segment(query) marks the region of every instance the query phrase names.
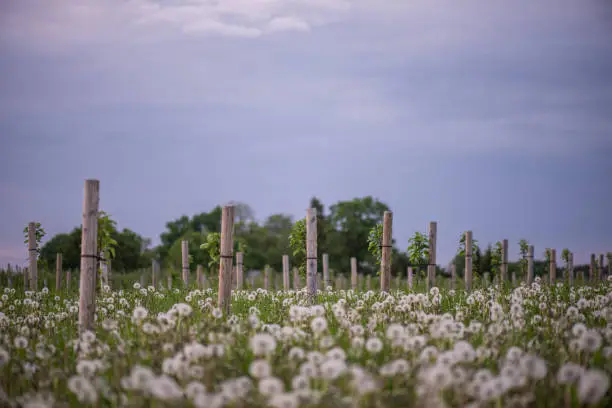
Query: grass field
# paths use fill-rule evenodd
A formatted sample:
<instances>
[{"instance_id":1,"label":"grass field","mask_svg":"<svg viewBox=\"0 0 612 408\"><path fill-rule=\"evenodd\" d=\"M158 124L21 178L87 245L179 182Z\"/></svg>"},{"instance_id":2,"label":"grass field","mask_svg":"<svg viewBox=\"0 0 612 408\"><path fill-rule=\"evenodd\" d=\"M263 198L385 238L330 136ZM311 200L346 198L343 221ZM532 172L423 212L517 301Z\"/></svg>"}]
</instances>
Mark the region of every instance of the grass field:
<instances>
[{"instance_id":1,"label":"grass field","mask_svg":"<svg viewBox=\"0 0 612 408\"><path fill-rule=\"evenodd\" d=\"M137 282L131 289L112 291L107 288L97 297L96 331L77 334L78 294L55 293L44 290L34 293L4 287L0 303L0 405L28 407L128 406L133 407L277 407L547 407L612 406L609 379L612 372L612 280L589 286L546 285L538 280L529 287L477 289L469 293L433 288L429 293L394 290L387 294L376 291L319 291L315 306L309 306L306 291L233 291L231 316L224 316L216 306L216 291L142 288Z\"/></svg>"}]
</instances>

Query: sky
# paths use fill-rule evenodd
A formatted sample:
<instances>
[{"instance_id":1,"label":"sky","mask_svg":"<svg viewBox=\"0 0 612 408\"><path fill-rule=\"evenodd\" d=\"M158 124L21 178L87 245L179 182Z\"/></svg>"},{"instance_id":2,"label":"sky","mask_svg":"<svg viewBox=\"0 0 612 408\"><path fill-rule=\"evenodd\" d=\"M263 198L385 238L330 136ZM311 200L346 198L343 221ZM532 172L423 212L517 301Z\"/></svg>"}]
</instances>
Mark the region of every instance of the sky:
<instances>
[{"instance_id":1,"label":"sky","mask_svg":"<svg viewBox=\"0 0 612 408\"><path fill-rule=\"evenodd\" d=\"M454 256L460 234L470 229L481 245L508 238L510 259L518 258L518 239L527 238L541 258L546 247L573 250L576 263L587 262L591 253L612 252L612 3L608 0L461 0L3 0L0 5L0 264L25 264L27 255L21 231L29 221L40 221L50 237L80 225L84 179L100 179L101 208L111 214L118 223L158 242L167 220L210 210L215 206L237 200L251 205L258 220L280 212L303 218L310 198L317 195L325 205L371 194L387 204L394 213L393 235L401 250L415 231L426 232L429 221L438 221L438 263L444 265Z\"/></svg>"}]
</instances>

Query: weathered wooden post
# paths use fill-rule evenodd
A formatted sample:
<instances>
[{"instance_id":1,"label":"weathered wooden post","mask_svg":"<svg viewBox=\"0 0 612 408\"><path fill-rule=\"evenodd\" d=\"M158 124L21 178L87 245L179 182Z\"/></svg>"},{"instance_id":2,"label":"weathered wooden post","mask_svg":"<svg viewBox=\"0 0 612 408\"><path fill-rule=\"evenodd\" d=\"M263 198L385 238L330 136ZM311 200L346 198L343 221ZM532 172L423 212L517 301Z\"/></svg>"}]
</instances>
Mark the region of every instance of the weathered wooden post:
<instances>
[{"instance_id":1,"label":"weathered wooden post","mask_svg":"<svg viewBox=\"0 0 612 408\"><path fill-rule=\"evenodd\" d=\"M10 262L7 266L7 274L8 278L9 288L12 288L12 270Z\"/></svg>"},{"instance_id":2,"label":"weathered wooden post","mask_svg":"<svg viewBox=\"0 0 612 408\"><path fill-rule=\"evenodd\" d=\"M63 268L62 265L62 254L57 252L56 257L56 278L55 287L58 292L61 290L61 276Z\"/></svg>"},{"instance_id":3,"label":"weathered wooden post","mask_svg":"<svg viewBox=\"0 0 612 408\"><path fill-rule=\"evenodd\" d=\"M268 265L266 265L264 269L264 276L263 274L264 282L264 288L265 290L269 290L269 276L270 272L269 269L270 269Z\"/></svg>"},{"instance_id":4,"label":"weathered wooden post","mask_svg":"<svg viewBox=\"0 0 612 408\"><path fill-rule=\"evenodd\" d=\"M568 258L567 272L568 276L569 284L571 287L574 283L574 272L573 257L573 253L569 251Z\"/></svg>"},{"instance_id":5,"label":"weathered wooden post","mask_svg":"<svg viewBox=\"0 0 612 408\"><path fill-rule=\"evenodd\" d=\"M283 290L288 291L290 288L290 279L289 272L290 268L289 261L289 255L283 255L282 257L283 279Z\"/></svg>"},{"instance_id":6,"label":"weathered wooden post","mask_svg":"<svg viewBox=\"0 0 612 408\"><path fill-rule=\"evenodd\" d=\"M196 269L196 287L199 289L203 288L202 287L202 279L203 267L201 264L197 264Z\"/></svg>"},{"instance_id":7,"label":"weathered wooden post","mask_svg":"<svg viewBox=\"0 0 612 408\"><path fill-rule=\"evenodd\" d=\"M99 180L85 180L82 221L81 253L80 272L80 282L79 289L80 293L79 306L79 318L78 322L80 332L92 329L94 324L95 308L95 293L97 277L97 266L99 255L97 245L98 223L99 197Z\"/></svg>"},{"instance_id":8,"label":"weathered wooden post","mask_svg":"<svg viewBox=\"0 0 612 408\"><path fill-rule=\"evenodd\" d=\"M332 284L329 272L329 255L325 252L322 256L323 277L324 283L324 288L326 289L332 285Z\"/></svg>"},{"instance_id":9,"label":"weathered wooden post","mask_svg":"<svg viewBox=\"0 0 612 408\"><path fill-rule=\"evenodd\" d=\"M591 253L591 258L589 268L589 281L592 282L594 281L595 275L595 269L596 257L594 253L592 255Z\"/></svg>"},{"instance_id":10,"label":"weathered wooden post","mask_svg":"<svg viewBox=\"0 0 612 408\"><path fill-rule=\"evenodd\" d=\"M33 291L37 291L38 289L37 255L36 228L36 223L31 221L28 225L28 241L29 263L29 289Z\"/></svg>"},{"instance_id":11,"label":"weathered wooden post","mask_svg":"<svg viewBox=\"0 0 612 408\"><path fill-rule=\"evenodd\" d=\"M188 287L189 271L190 273L189 266L189 248L187 240L182 240L181 243L182 266L182 277L184 288Z\"/></svg>"},{"instance_id":12,"label":"weathered wooden post","mask_svg":"<svg viewBox=\"0 0 612 408\"><path fill-rule=\"evenodd\" d=\"M597 280L598 282L602 280L603 274L604 260L604 256L605 255L601 254L599 256L599 261L597 271Z\"/></svg>"},{"instance_id":13,"label":"weathered wooden post","mask_svg":"<svg viewBox=\"0 0 612 408\"><path fill-rule=\"evenodd\" d=\"M293 286L295 291L299 290L300 284L300 280L299 271L297 267L294 267L293 270Z\"/></svg>"},{"instance_id":14,"label":"weathered wooden post","mask_svg":"<svg viewBox=\"0 0 612 408\"><path fill-rule=\"evenodd\" d=\"M427 290L434 286L435 286L436 274L436 251L437 229L437 222L429 222L429 232L428 236L429 250L429 255L427 271Z\"/></svg>"},{"instance_id":15,"label":"weathered wooden post","mask_svg":"<svg viewBox=\"0 0 612 408\"><path fill-rule=\"evenodd\" d=\"M366 278L366 290L370 291L372 286L371 279L371 275L367 275Z\"/></svg>"},{"instance_id":16,"label":"weathered wooden post","mask_svg":"<svg viewBox=\"0 0 612 408\"><path fill-rule=\"evenodd\" d=\"M236 262L237 266L236 275L236 281L237 279L236 286L237 290L242 290L244 285L243 257L244 258L243 252L237 252L236 255Z\"/></svg>"},{"instance_id":17,"label":"weathered wooden post","mask_svg":"<svg viewBox=\"0 0 612 408\"><path fill-rule=\"evenodd\" d=\"M508 278L508 240L503 238L502 242L501 265L501 280L503 285L507 284Z\"/></svg>"},{"instance_id":18,"label":"weathered wooden post","mask_svg":"<svg viewBox=\"0 0 612 408\"><path fill-rule=\"evenodd\" d=\"M71 287L71 270L67 270L66 273L66 284L65 286L67 291L69 291Z\"/></svg>"},{"instance_id":19,"label":"weathered wooden post","mask_svg":"<svg viewBox=\"0 0 612 408\"><path fill-rule=\"evenodd\" d=\"M556 278L556 249L551 248L550 250L550 254L549 275L549 282L552 286L555 282Z\"/></svg>"},{"instance_id":20,"label":"weathered wooden post","mask_svg":"<svg viewBox=\"0 0 612 408\"><path fill-rule=\"evenodd\" d=\"M612 252L607 252L606 257L607 255L607 275L608 277L612 276Z\"/></svg>"},{"instance_id":21,"label":"weathered wooden post","mask_svg":"<svg viewBox=\"0 0 612 408\"><path fill-rule=\"evenodd\" d=\"M391 272L392 228L392 219L393 213L390 211L385 211L383 221L383 233L381 249L382 254L381 258L381 271L380 275L381 279L381 290L387 292L389 291L390 287Z\"/></svg>"},{"instance_id":22,"label":"weathered wooden post","mask_svg":"<svg viewBox=\"0 0 612 408\"><path fill-rule=\"evenodd\" d=\"M472 287L472 231L466 231L465 236L465 286L466 291L471 291Z\"/></svg>"},{"instance_id":23,"label":"weathered wooden post","mask_svg":"<svg viewBox=\"0 0 612 408\"><path fill-rule=\"evenodd\" d=\"M407 266L407 277L408 287L409 289L413 289L413 268L409 266L408 268Z\"/></svg>"},{"instance_id":24,"label":"weathered wooden post","mask_svg":"<svg viewBox=\"0 0 612 408\"><path fill-rule=\"evenodd\" d=\"M315 208L310 208L307 210L306 221L306 240L307 238L306 246L307 278L307 287L309 302L314 303L317 290L317 284L316 280L317 270L317 214Z\"/></svg>"},{"instance_id":25,"label":"weathered wooden post","mask_svg":"<svg viewBox=\"0 0 612 408\"><path fill-rule=\"evenodd\" d=\"M357 261L356 257L352 257L350 258L351 272L351 287L353 291L357 291Z\"/></svg>"},{"instance_id":26,"label":"weathered wooden post","mask_svg":"<svg viewBox=\"0 0 612 408\"><path fill-rule=\"evenodd\" d=\"M157 289L157 282L159 275L159 266L160 268L159 262L155 259L153 260L152 261L152 276L151 280L152 282L152 286Z\"/></svg>"},{"instance_id":27,"label":"weathered wooden post","mask_svg":"<svg viewBox=\"0 0 612 408\"><path fill-rule=\"evenodd\" d=\"M172 276L168 276L167 279L167 284L168 290L171 290L172 288Z\"/></svg>"},{"instance_id":28,"label":"weathered wooden post","mask_svg":"<svg viewBox=\"0 0 612 408\"><path fill-rule=\"evenodd\" d=\"M534 277L534 248L533 244L528 246L527 257L527 284L530 285L532 284Z\"/></svg>"},{"instance_id":29,"label":"weathered wooden post","mask_svg":"<svg viewBox=\"0 0 612 408\"><path fill-rule=\"evenodd\" d=\"M453 291L456 287L456 266L454 262L451 266L451 288Z\"/></svg>"},{"instance_id":30,"label":"weathered wooden post","mask_svg":"<svg viewBox=\"0 0 612 408\"><path fill-rule=\"evenodd\" d=\"M224 312L226 316L229 315L231 298L231 276L233 260L233 234L235 211L234 205L223 206L222 213L220 252L219 280L218 297L218 307Z\"/></svg>"}]
</instances>

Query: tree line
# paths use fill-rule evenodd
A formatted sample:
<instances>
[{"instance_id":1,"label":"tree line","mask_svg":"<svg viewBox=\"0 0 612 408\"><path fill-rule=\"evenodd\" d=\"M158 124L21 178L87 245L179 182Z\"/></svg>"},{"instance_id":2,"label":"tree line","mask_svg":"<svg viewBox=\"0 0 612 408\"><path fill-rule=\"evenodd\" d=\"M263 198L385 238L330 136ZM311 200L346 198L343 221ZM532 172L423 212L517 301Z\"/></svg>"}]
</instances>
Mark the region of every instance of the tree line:
<instances>
[{"instance_id":1,"label":"tree line","mask_svg":"<svg viewBox=\"0 0 612 408\"><path fill-rule=\"evenodd\" d=\"M161 244L151 248L151 240L127 228L120 230L116 228L116 224L106 219L105 230L114 247L112 262L113 273L125 273L150 267L152 260L157 259L164 269L179 270L181 266L181 240L187 240L189 244L189 263L192 270L198 265L208 266L215 263L209 252L200 247L220 232L222 206L217 206L210 211L198 213L190 217L185 215L166 223L165 229L160 236ZM310 200L310 208L317 209L318 254L329 253L329 267L332 272L345 273L350 270L350 257L356 257L359 263L359 272L365 274L376 274L379 268L373 237L383 220L384 212L390 210L386 204L370 196L335 203L327 208L316 196ZM282 269L282 254L292 254L290 236L293 227L301 220L293 220L291 216L281 213L271 215L260 223L255 220L252 209L245 203L235 203L235 238L240 241L244 257L244 270L271 268L278 271ZM81 226L69 232L55 235L42 246L39 259L42 268L52 269L55 262L56 253L62 253L64 269L78 269L80 264ZM405 275L408 266L413 266L417 275L424 276L427 262L428 243L426 235L417 231L410 240L406 249L399 248L394 239L392 253L392 275ZM481 250L476 243L474 247L474 274L478 276L485 272L497 273L499 269L499 243ZM458 276L462 277L465 266L462 250L462 236L457 254L453 260ZM526 263L522 260L508 264L509 276L513 273L523 277ZM534 265L534 276L547 275L547 262L535 260ZM438 266L437 274L450 274L447 270ZM579 271L589 265L577 265L575 269ZM521 241L522 249L527 241ZM318 270L323 270L320 263Z\"/></svg>"}]
</instances>

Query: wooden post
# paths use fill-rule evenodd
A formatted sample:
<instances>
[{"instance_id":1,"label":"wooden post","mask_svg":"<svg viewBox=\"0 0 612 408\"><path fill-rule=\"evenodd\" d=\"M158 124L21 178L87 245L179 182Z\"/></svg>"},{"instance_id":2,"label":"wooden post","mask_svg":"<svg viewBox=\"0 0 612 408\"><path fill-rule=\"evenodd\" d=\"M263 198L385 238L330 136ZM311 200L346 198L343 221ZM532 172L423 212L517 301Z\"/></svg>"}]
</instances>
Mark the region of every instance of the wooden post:
<instances>
[{"instance_id":1,"label":"wooden post","mask_svg":"<svg viewBox=\"0 0 612 408\"><path fill-rule=\"evenodd\" d=\"M372 286L371 281L371 275L367 275L366 278L366 290L370 291Z\"/></svg>"},{"instance_id":2,"label":"wooden post","mask_svg":"<svg viewBox=\"0 0 612 408\"><path fill-rule=\"evenodd\" d=\"M298 268L294 267L293 270L293 286L295 291L299 290L300 285L300 281L299 272Z\"/></svg>"},{"instance_id":3,"label":"wooden post","mask_svg":"<svg viewBox=\"0 0 612 408\"><path fill-rule=\"evenodd\" d=\"M95 293L97 277L97 266L98 254L97 242L98 226L99 192L100 184L98 180L85 180L84 193L82 223L81 251L80 270L80 280L79 289L80 293L79 306L79 316L78 323L80 332L93 329L95 312Z\"/></svg>"},{"instance_id":4,"label":"wooden post","mask_svg":"<svg viewBox=\"0 0 612 408\"><path fill-rule=\"evenodd\" d=\"M69 291L71 286L71 270L67 270L66 273L66 281L65 288L66 286L66 291Z\"/></svg>"},{"instance_id":5,"label":"wooden post","mask_svg":"<svg viewBox=\"0 0 612 408\"><path fill-rule=\"evenodd\" d=\"M597 271L597 280L598 282L602 280L603 274L604 260L604 256L605 255L601 254L599 256L599 261Z\"/></svg>"},{"instance_id":6,"label":"wooden post","mask_svg":"<svg viewBox=\"0 0 612 408\"><path fill-rule=\"evenodd\" d=\"M7 273L9 281L9 288L12 288L12 270L10 262L7 266Z\"/></svg>"},{"instance_id":7,"label":"wooden post","mask_svg":"<svg viewBox=\"0 0 612 408\"><path fill-rule=\"evenodd\" d=\"M160 266L158 261L156 260L152 260L152 276L151 280L152 282L152 286L155 288L157 288L157 282L159 275L159 268Z\"/></svg>"},{"instance_id":8,"label":"wooden post","mask_svg":"<svg viewBox=\"0 0 612 408\"><path fill-rule=\"evenodd\" d=\"M200 264L199 263L196 267L196 287L199 289L203 288L202 287L202 278L203 266Z\"/></svg>"},{"instance_id":9,"label":"wooden post","mask_svg":"<svg viewBox=\"0 0 612 408\"><path fill-rule=\"evenodd\" d=\"M454 262L451 266L451 288L453 291L456 287L456 266Z\"/></svg>"},{"instance_id":10,"label":"wooden post","mask_svg":"<svg viewBox=\"0 0 612 408\"><path fill-rule=\"evenodd\" d=\"M382 253L381 260L381 271L380 275L381 279L381 290L387 292L389 291L390 287L391 272L392 228L392 219L393 213L390 211L385 211L383 221L383 233L381 249Z\"/></svg>"},{"instance_id":11,"label":"wooden post","mask_svg":"<svg viewBox=\"0 0 612 408\"><path fill-rule=\"evenodd\" d=\"M351 272L351 287L355 292L357 289L357 261L356 257L352 257L350 258Z\"/></svg>"},{"instance_id":12,"label":"wooden post","mask_svg":"<svg viewBox=\"0 0 612 408\"><path fill-rule=\"evenodd\" d=\"M146 281L145 277L144 270L141 269L140 272L140 277L139 281L141 288L145 288L146 284Z\"/></svg>"},{"instance_id":13,"label":"wooden post","mask_svg":"<svg viewBox=\"0 0 612 408\"><path fill-rule=\"evenodd\" d=\"M503 285L507 284L508 278L508 241L509 240L506 239L502 240L501 269L501 280Z\"/></svg>"},{"instance_id":14,"label":"wooden post","mask_svg":"<svg viewBox=\"0 0 612 408\"><path fill-rule=\"evenodd\" d=\"M284 255L282 256L283 278L283 289L287 292L290 288L290 281L289 272L290 268L289 261L289 255Z\"/></svg>"},{"instance_id":15,"label":"wooden post","mask_svg":"<svg viewBox=\"0 0 612 408\"><path fill-rule=\"evenodd\" d=\"M571 287L574 283L574 271L573 258L573 254L571 251L568 255L567 275L568 275L569 284Z\"/></svg>"},{"instance_id":16,"label":"wooden post","mask_svg":"<svg viewBox=\"0 0 612 408\"><path fill-rule=\"evenodd\" d=\"M29 263L29 290L34 291L38 291L38 284L37 261L37 253L36 230L36 223L31 221L28 225L28 241Z\"/></svg>"},{"instance_id":17,"label":"wooden post","mask_svg":"<svg viewBox=\"0 0 612 408\"><path fill-rule=\"evenodd\" d=\"M61 289L61 276L63 268L62 267L62 254L57 252L56 257L56 279L55 286L58 293Z\"/></svg>"},{"instance_id":18,"label":"wooden post","mask_svg":"<svg viewBox=\"0 0 612 408\"><path fill-rule=\"evenodd\" d=\"M269 290L269 267L267 264L264 269L264 277L263 275L264 281L264 288L265 290Z\"/></svg>"},{"instance_id":19,"label":"wooden post","mask_svg":"<svg viewBox=\"0 0 612 408\"><path fill-rule=\"evenodd\" d=\"M112 287L112 260L110 259L106 261L107 273L107 277L108 281L107 283L109 287Z\"/></svg>"},{"instance_id":20,"label":"wooden post","mask_svg":"<svg viewBox=\"0 0 612 408\"><path fill-rule=\"evenodd\" d=\"M235 207L231 205L222 207L222 216L220 254L219 281L218 298L218 307L228 316L230 311L231 291L231 276L233 260L233 234Z\"/></svg>"},{"instance_id":21,"label":"wooden post","mask_svg":"<svg viewBox=\"0 0 612 408\"><path fill-rule=\"evenodd\" d=\"M323 277L324 283L324 288L326 289L332 285L332 284L329 272L329 255L325 252L322 256Z\"/></svg>"},{"instance_id":22,"label":"wooden post","mask_svg":"<svg viewBox=\"0 0 612 408\"><path fill-rule=\"evenodd\" d=\"M612 276L612 252L609 252L605 255L607 255L607 275L608 277Z\"/></svg>"},{"instance_id":23,"label":"wooden post","mask_svg":"<svg viewBox=\"0 0 612 408\"><path fill-rule=\"evenodd\" d=\"M171 290L172 288L172 276L168 276L167 278L167 282L168 290Z\"/></svg>"},{"instance_id":24,"label":"wooden post","mask_svg":"<svg viewBox=\"0 0 612 408\"><path fill-rule=\"evenodd\" d=\"M241 290L243 289L244 281L243 260L243 252L237 252L236 255L236 262L237 266L236 273L236 281L237 279L236 286L237 290Z\"/></svg>"},{"instance_id":25,"label":"wooden post","mask_svg":"<svg viewBox=\"0 0 612 408\"><path fill-rule=\"evenodd\" d=\"M595 277L595 266L596 258L594 253L592 254L591 255L591 259L589 269L589 281L592 283Z\"/></svg>"},{"instance_id":26,"label":"wooden post","mask_svg":"<svg viewBox=\"0 0 612 408\"><path fill-rule=\"evenodd\" d=\"M429 235L428 239L429 245L429 255L427 271L427 290L434 286L435 286L436 274L436 251L437 229L437 222L429 222Z\"/></svg>"},{"instance_id":27,"label":"wooden post","mask_svg":"<svg viewBox=\"0 0 612 408\"><path fill-rule=\"evenodd\" d=\"M533 244L528 246L527 259L527 284L530 285L532 284L534 277L534 248Z\"/></svg>"},{"instance_id":28,"label":"wooden post","mask_svg":"<svg viewBox=\"0 0 612 408\"><path fill-rule=\"evenodd\" d=\"M307 286L308 296L310 303L314 303L317 290L317 284L316 280L317 270L317 216L315 208L310 208L307 210L306 221L306 240L307 238L306 246L307 278Z\"/></svg>"},{"instance_id":29,"label":"wooden post","mask_svg":"<svg viewBox=\"0 0 612 408\"><path fill-rule=\"evenodd\" d=\"M181 243L182 266L182 277L184 288L188 287L189 272L189 249L187 240L182 240Z\"/></svg>"},{"instance_id":30,"label":"wooden post","mask_svg":"<svg viewBox=\"0 0 612 408\"><path fill-rule=\"evenodd\" d=\"M550 249L550 255L549 276L549 282L552 286L555 282L556 278L556 249Z\"/></svg>"},{"instance_id":31,"label":"wooden post","mask_svg":"<svg viewBox=\"0 0 612 408\"><path fill-rule=\"evenodd\" d=\"M466 231L465 236L465 270L464 274L465 280L465 288L467 292L471 291L472 287L472 231Z\"/></svg>"},{"instance_id":32,"label":"wooden post","mask_svg":"<svg viewBox=\"0 0 612 408\"><path fill-rule=\"evenodd\" d=\"M411 267L407 267L407 277L408 287L409 289L413 289L413 268Z\"/></svg>"}]
</instances>

